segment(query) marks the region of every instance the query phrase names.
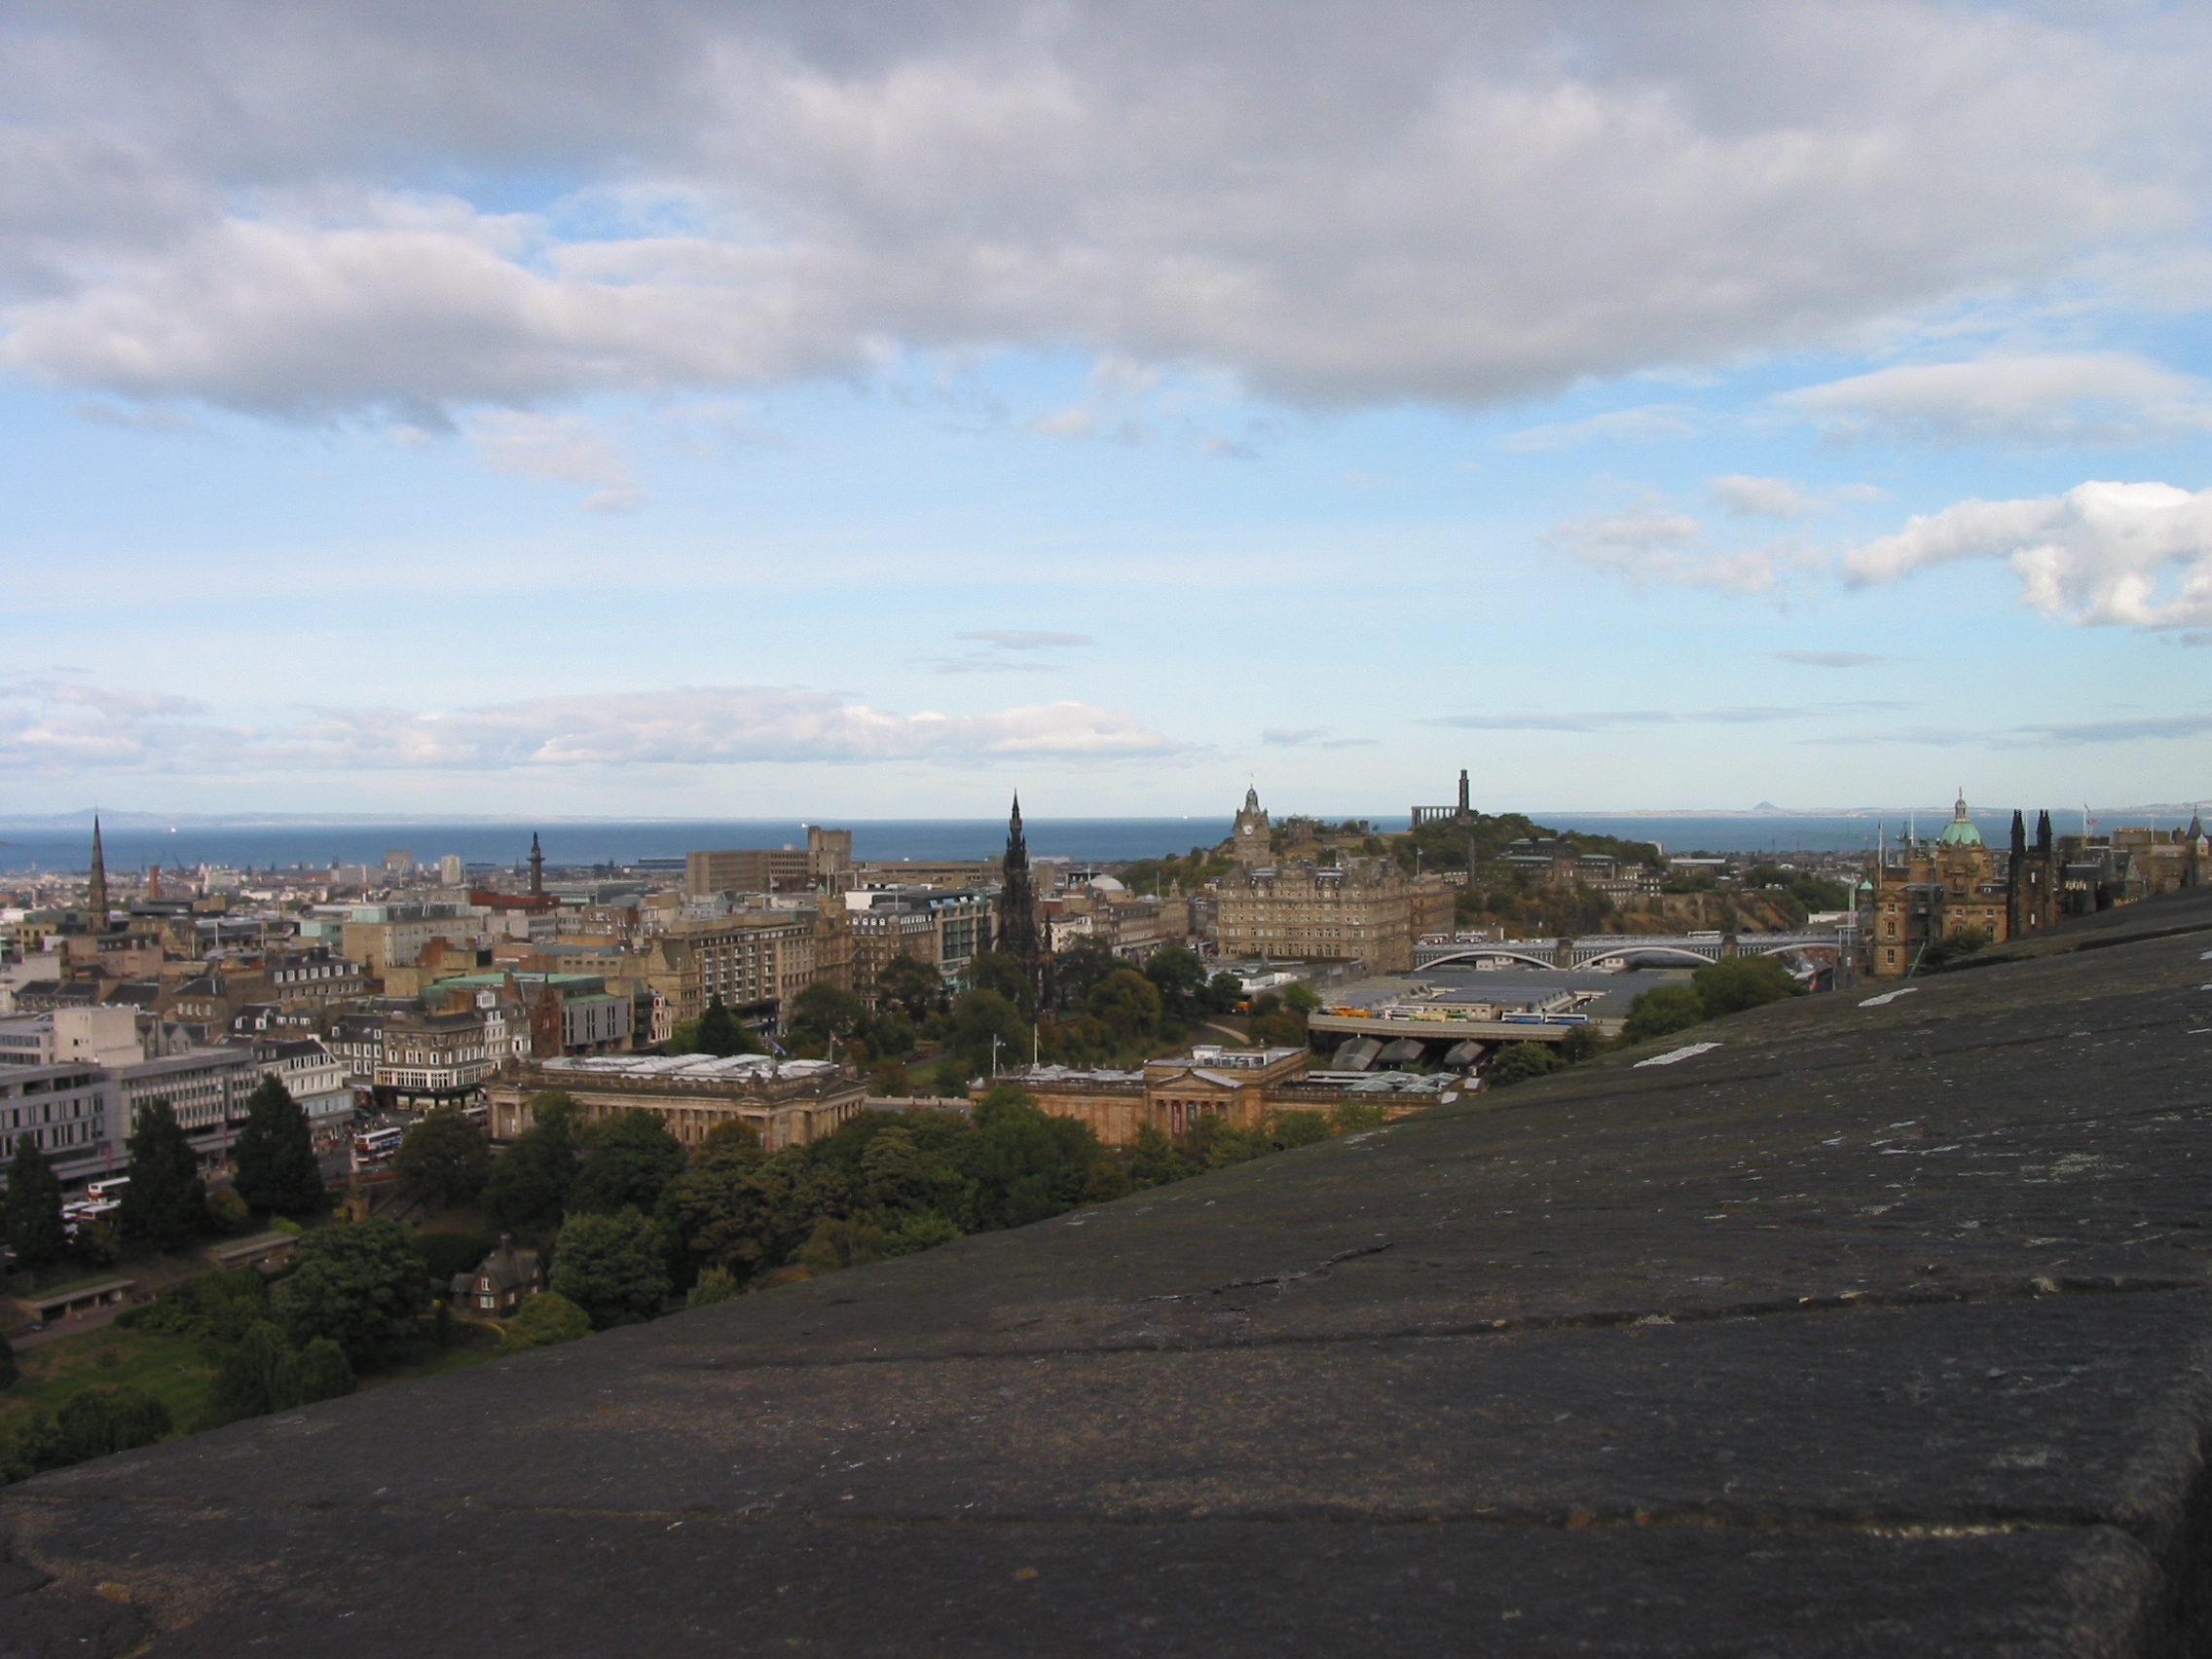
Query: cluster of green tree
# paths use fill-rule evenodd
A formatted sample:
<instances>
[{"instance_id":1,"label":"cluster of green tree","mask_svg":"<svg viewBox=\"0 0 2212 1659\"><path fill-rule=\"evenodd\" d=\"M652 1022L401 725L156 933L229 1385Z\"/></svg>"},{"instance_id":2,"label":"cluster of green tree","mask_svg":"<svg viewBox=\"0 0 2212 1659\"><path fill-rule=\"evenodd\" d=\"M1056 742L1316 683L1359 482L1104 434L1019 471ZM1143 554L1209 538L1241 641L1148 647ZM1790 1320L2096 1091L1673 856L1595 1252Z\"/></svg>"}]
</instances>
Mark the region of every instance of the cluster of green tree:
<instances>
[{"instance_id":1,"label":"cluster of green tree","mask_svg":"<svg viewBox=\"0 0 2212 1659\"><path fill-rule=\"evenodd\" d=\"M173 1425L167 1406L134 1385L90 1387L69 1398L55 1415L35 1407L17 1420L5 1443L0 1443L0 1482L11 1484L40 1472L152 1444L170 1432Z\"/></svg>"},{"instance_id":2,"label":"cluster of green tree","mask_svg":"<svg viewBox=\"0 0 2212 1659\"><path fill-rule=\"evenodd\" d=\"M378 1219L317 1228L302 1235L296 1262L272 1281L253 1271L214 1271L195 1276L152 1303L126 1310L115 1322L121 1328L200 1339L220 1356L214 1388L194 1431L352 1392L358 1366L391 1360L419 1342L426 1289L424 1261L395 1223ZM166 1406L134 1388L89 1388L70 1398L51 1420L34 1411L0 1455L0 1469L9 1479L153 1442L173 1429Z\"/></svg>"},{"instance_id":3,"label":"cluster of green tree","mask_svg":"<svg viewBox=\"0 0 2212 1659\"><path fill-rule=\"evenodd\" d=\"M1805 910L1834 910L1848 907L1851 901L1850 891L1844 886L1807 872L1800 872L1767 862L1753 865L1740 882L1746 890L1785 893Z\"/></svg>"},{"instance_id":4,"label":"cluster of green tree","mask_svg":"<svg viewBox=\"0 0 2212 1659\"><path fill-rule=\"evenodd\" d=\"M689 1158L651 1112L635 1112L584 1126L571 1098L555 1090L533 1100L533 1124L495 1164L482 1200L497 1225L550 1251L550 1293L527 1301L508 1336L507 1352L654 1317L681 1292L690 1307L716 1302L756 1284L823 1273L933 1247L972 1234L1022 1226L1075 1207L1381 1122L1379 1107L1280 1113L1261 1131L1239 1131L1207 1118L1175 1141L1150 1130L1125 1160L1111 1156L1082 1122L1048 1115L1019 1088L1002 1084L973 1113L865 1113L822 1141L767 1153L741 1124L721 1126Z\"/></svg>"},{"instance_id":5,"label":"cluster of green tree","mask_svg":"<svg viewBox=\"0 0 2212 1659\"><path fill-rule=\"evenodd\" d=\"M124 1188L118 1231L99 1221L81 1223L71 1238L61 1213L61 1186L30 1134L18 1137L10 1165L4 1208L7 1241L20 1267L37 1272L71 1257L89 1267L105 1268L120 1258L126 1239L161 1251L175 1251L201 1235L243 1232L256 1210L269 1214L312 1214L323 1207L324 1190L306 1116L279 1080L267 1077L248 1099L247 1117L234 1145L237 1174L233 1189L209 1195L201 1176L198 1159L166 1100L156 1099L140 1109L129 1138L130 1182Z\"/></svg>"},{"instance_id":6,"label":"cluster of green tree","mask_svg":"<svg viewBox=\"0 0 2212 1659\"><path fill-rule=\"evenodd\" d=\"M719 996L716 994L699 1019L677 1023L662 1050L669 1054L701 1053L724 1057L767 1052L766 1046L727 1009Z\"/></svg>"},{"instance_id":7,"label":"cluster of green tree","mask_svg":"<svg viewBox=\"0 0 2212 1659\"><path fill-rule=\"evenodd\" d=\"M351 1393L357 1385L355 1374L341 1346L329 1337L315 1337L302 1348L295 1348L276 1323L264 1318L251 1324L241 1338L224 1353L207 1408L194 1427L195 1432Z\"/></svg>"},{"instance_id":8,"label":"cluster of green tree","mask_svg":"<svg viewBox=\"0 0 2212 1659\"><path fill-rule=\"evenodd\" d=\"M878 977L883 1013L871 1018L858 999L830 987L811 987L794 999L786 1029L795 1053L827 1053L829 1036L837 1037L839 1056L869 1070L872 1090L880 1095L965 1094L970 1079L1031 1059L1080 1065L1133 1063L1186 1038L1208 1018L1236 1007L1243 989L1233 975L1208 976L1200 959L1181 946L1159 952L1137 969L1097 941L1084 940L1054 957L1051 1005L1041 1009L1021 965L999 953L981 953L969 962L968 988L946 1003L937 970L906 957L896 958ZM913 1059L921 1044L936 1051L927 1062Z\"/></svg>"},{"instance_id":9,"label":"cluster of green tree","mask_svg":"<svg viewBox=\"0 0 2212 1659\"><path fill-rule=\"evenodd\" d=\"M1617 914L1618 906L1612 897L1580 884L1571 889L1537 887L1523 877L1495 885L1472 883L1461 889L1456 900L1456 918L1467 922L1494 920L1549 937L1577 935L1604 931L1607 922Z\"/></svg>"},{"instance_id":10,"label":"cluster of green tree","mask_svg":"<svg viewBox=\"0 0 2212 1659\"><path fill-rule=\"evenodd\" d=\"M1466 819L1426 823L1392 837L1394 855L1405 871L1469 869L1471 856L1476 871L1499 859L1509 842L1530 837L1562 839L1587 853L1608 855L1626 864L1640 864L1654 869L1665 868L1665 860L1657 845L1582 831L1565 832L1540 826L1519 813L1489 815L1477 813Z\"/></svg>"},{"instance_id":11,"label":"cluster of green tree","mask_svg":"<svg viewBox=\"0 0 2212 1659\"><path fill-rule=\"evenodd\" d=\"M1657 986L1635 997L1616 1047L1631 1047L1732 1014L1804 993L1783 965L1770 956L1740 955L1721 958L1695 971L1690 982ZM1584 1029L1555 1047L1530 1043L1506 1045L1491 1060L1484 1074L1489 1087L1495 1089L1560 1070L1605 1051L1605 1046Z\"/></svg>"},{"instance_id":12,"label":"cluster of green tree","mask_svg":"<svg viewBox=\"0 0 2212 1659\"><path fill-rule=\"evenodd\" d=\"M503 1336L498 1351L503 1356L579 1339L592 1333L590 1317L574 1303L551 1289L526 1299Z\"/></svg>"},{"instance_id":13,"label":"cluster of green tree","mask_svg":"<svg viewBox=\"0 0 2212 1659\"><path fill-rule=\"evenodd\" d=\"M1137 861L1124 866L1117 876L1131 894L1159 895L1172 890L1188 894L1226 875L1235 866L1226 841L1212 848L1193 847L1187 855L1166 855L1160 858Z\"/></svg>"}]
</instances>

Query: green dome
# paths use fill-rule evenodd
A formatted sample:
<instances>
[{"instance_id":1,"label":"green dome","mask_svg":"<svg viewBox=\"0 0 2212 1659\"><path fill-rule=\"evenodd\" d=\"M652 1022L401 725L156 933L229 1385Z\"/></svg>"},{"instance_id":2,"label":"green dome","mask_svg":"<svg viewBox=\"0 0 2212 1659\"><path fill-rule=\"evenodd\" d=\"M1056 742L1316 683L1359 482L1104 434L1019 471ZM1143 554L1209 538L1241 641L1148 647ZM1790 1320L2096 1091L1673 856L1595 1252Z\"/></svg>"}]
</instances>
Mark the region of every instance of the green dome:
<instances>
[{"instance_id":1,"label":"green dome","mask_svg":"<svg viewBox=\"0 0 2212 1659\"><path fill-rule=\"evenodd\" d=\"M1953 821L1946 826L1938 838L1938 844L1949 846L1983 846L1982 836L1971 821L1962 792L1955 805Z\"/></svg>"}]
</instances>

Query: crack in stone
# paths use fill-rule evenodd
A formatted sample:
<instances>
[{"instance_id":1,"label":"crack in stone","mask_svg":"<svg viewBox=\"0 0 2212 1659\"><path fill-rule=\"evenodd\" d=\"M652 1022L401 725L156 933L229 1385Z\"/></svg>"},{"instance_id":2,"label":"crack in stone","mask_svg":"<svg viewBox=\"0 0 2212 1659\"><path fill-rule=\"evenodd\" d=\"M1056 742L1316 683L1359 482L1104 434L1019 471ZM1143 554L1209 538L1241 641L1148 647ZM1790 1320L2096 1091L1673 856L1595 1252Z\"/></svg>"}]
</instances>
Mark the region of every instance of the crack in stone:
<instances>
[{"instance_id":1,"label":"crack in stone","mask_svg":"<svg viewBox=\"0 0 2212 1659\"><path fill-rule=\"evenodd\" d=\"M671 1358L650 1363L656 1371L800 1372L898 1364L932 1364L1115 1356L1169 1350L1201 1354L1266 1348L1463 1339L1563 1331L1662 1327L1863 1309L1979 1306L2070 1296L2160 1293L2202 1294L2208 1286L2198 1278L2041 1275L1990 1285L1859 1291L1734 1303L1713 1308L1635 1309L1413 1324L1354 1331L1209 1336L1151 1330L1081 1345L950 1349L825 1357L734 1360ZM1194 1292L1171 1298L1150 1297L1139 1301L1194 1300L1216 1292Z\"/></svg>"}]
</instances>

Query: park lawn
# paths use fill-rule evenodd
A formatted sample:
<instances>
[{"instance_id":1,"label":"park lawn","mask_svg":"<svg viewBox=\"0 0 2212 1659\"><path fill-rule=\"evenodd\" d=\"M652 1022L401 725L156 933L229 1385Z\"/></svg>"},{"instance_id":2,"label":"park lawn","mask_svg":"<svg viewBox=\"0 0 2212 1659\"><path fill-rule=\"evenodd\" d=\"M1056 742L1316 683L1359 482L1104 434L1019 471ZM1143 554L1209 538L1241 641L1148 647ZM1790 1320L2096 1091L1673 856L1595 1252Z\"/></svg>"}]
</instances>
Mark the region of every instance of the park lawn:
<instances>
[{"instance_id":1,"label":"park lawn","mask_svg":"<svg viewBox=\"0 0 2212 1659\"><path fill-rule=\"evenodd\" d=\"M17 1354L21 1380L0 1395L0 1427L11 1426L14 1418L36 1405L54 1415L68 1399L88 1386L133 1384L166 1402L177 1430L185 1430L198 1420L211 1393L217 1362L206 1340L193 1337L146 1333L110 1326L34 1347Z\"/></svg>"}]
</instances>

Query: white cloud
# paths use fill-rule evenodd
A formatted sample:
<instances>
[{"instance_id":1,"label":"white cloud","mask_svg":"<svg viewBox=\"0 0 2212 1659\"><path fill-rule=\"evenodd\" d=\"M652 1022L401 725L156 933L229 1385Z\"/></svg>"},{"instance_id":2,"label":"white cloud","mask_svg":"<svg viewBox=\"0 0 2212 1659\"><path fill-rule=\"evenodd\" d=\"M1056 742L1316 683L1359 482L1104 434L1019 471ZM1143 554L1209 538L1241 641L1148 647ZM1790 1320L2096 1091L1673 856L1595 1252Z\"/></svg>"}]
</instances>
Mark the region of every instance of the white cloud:
<instances>
[{"instance_id":1,"label":"white cloud","mask_svg":"<svg viewBox=\"0 0 2212 1659\"><path fill-rule=\"evenodd\" d=\"M1806 496L1787 479L1738 474L1714 479L1712 493L1726 512L1740 516L1800 517L1819 510L1820 502Z\"/></svg>"},{"instance_id":2,"label":"white cloud","mask_svg":"<svg viewBox=\"0 0 2212 1659\"><path fill-rule=\"evenodd\" d=\"M986 643L1010 650L1027 650L1093 645L1097 643L1093 637L1082 634L1045 630L1004 629L985 629L960 632L954 636L957 640Z\"/></svg>"},{"instance_id":3,"label":"white cloud","mask_svg":"<svg viewBox=\"0 0 2212 1659\"><path fill-rule=\"evenodd\" d=\"M1177 8L993 0L958 8L720 7L694 0L516 11L482 0L399 10L248 0L175 6L19 7L1 25L0 363L57 384L316 420L373 410L426 425L475 404L528 408L579 393L748 387L873 372L889 352L1022 349L1221 370L1261 393L1319 406L1412 399L1474 404L1552 393L1590 377L1721 361L1763 349L1857 343L1903 315L2107 265L2187 256L2202 129L2203 47L2185 17L2145 16L2123 32L2046 7L2040 16L1908 0L1692 10L1655 29L1640 9L1383 0L1360 8L1229 0L1198 17ZM457 178L486 180L481 203L438 198ZM566 200L530 194L546 177L575 181Z\"/></svg>"},{"instance_id":4,"label":"white cloud","mask_svg":"<svg viewBox=\"0 0 2212 1659\"><path fill-rule=\"evenodd\" d=\"M1521 429L1501 436L1497 441L1500 448L1520 452L1541 452L1562 450L1595 442L1656 442L1687 439L1700 435L1694 410L1681 405L1651 405L1596 415L1571 422L1542 424Z\"/></svg>"},{"instance_id":5,"label":"white cloud","mask_svg":"<svg viewBox=\"0 0 2212 1659\"><path fill-rule=\"evenodd\" d=\"M596 512L629 512L643 505L644 497L634 484L628 462L606 438L581 418L508 411L489 411L472 420L466 433L485 464L495 471L535 478L603 486L578 501L581 509Z\"/></svg>"},{"instance_id":6,"label":"white cloud","mask_svg":"<svg viewBox=\"0 0 2212 1659\"><path fill-rule=\"evenodd\" d=\"M188 699L80 687L42 686L0 690L0 770L49 771L94 767L216 770L247 765L304 770L457 770L476 772L548 767L921 760L960 766L1024 758L1109 760L1164 757L1190 747L1151 729L1126 713L1065 700L965 716L891 713L800 687L712 686L543 698L488 707L423 713L387 708L325 708L297 724L276 728L186 723L203 709Z\"/></svg>"},{"instance_id":7,"label":"white cloud","mask_svg":"<svg viewBox=\"0 0 2212 1659\"><path fill-rule=\"evenodd\" d=\"M1777 401L1782 408L1813 420L1838 438L1880 437L1898 442L2115 443L2212 429L2212 411L2198 383L2133 354L2112 352L2000 356L1954 363L1898 366L1782 395Z\"/></svg>"},{"instance_id":8,"label":"white cloud","mask_svg":"<svg viewBox=\"0 0 2212 1659\"><path fill-rule=\"evenodd\" d=\"M1788 649L1770 653L1776 660L1799 666L1811 666L1834 670L1843 670L1874 665L1891 659L1882 655L1858 651Z\"/></svg>"},{"instance_id":9,"label":"white cloud","mask_svg":"<svg viewBox=\"0 0 2212 1659\"><path fill-rule=\"evenodd\" d=\"M2212 624L2212 490L2193 493L2165 483L2089 482L2059 496L2001 501L1967 500L1933 514L1913 516L1901 531L1867 543L1845 556L1843 572L1854 584L1890 583L1921 569L1970 560L2005 560L2020 579L2022 601L2039 611L2083 624L2123 624L2156 629Z\"/></svg>"},{"instance_id":10,"label":"white cloud","mask_svg":"<svg viewBox=\"0 0 2212 1659\"><path fill-rule=\"evenodd\" d=\"M1337 749L1377 746L1379 741L1371 738L1345 738L1332 736L1329 727L1302 728L1272 727L1261 731L1262 741L1272 746L1321 749Z\"/></svg>"},{"instance_id":11,"label":"white cloud","mask_svg":"<svg viewBox=\"0 0 2212 1659\"><path fill-rule=\"evenodd\" d=\"M1706 548L1699 520L1646 499L1625 508L1583 514L1563 522L1545 535L1544 541L1590 570L1641 585L1650 582L1686 586L1705 586L1744 594L1771 591L1785 571L1810 563L1811 553L1794 542L1776 542L1746 550L1716 551Z\"/></svg>"}]
</instances>

